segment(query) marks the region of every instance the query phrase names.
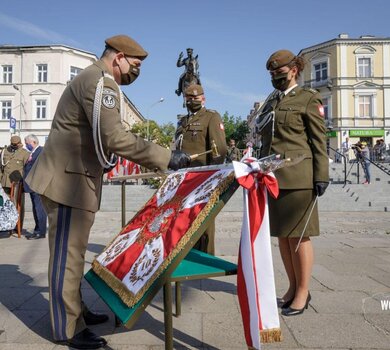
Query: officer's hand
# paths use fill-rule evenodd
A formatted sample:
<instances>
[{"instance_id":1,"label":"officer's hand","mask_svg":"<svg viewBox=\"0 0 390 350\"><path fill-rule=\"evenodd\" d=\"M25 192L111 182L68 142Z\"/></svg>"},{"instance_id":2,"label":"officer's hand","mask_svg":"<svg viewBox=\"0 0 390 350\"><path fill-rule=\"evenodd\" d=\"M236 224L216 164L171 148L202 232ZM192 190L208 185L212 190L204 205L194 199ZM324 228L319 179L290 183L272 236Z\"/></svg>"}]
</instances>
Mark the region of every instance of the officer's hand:
<instances>
[{"instance_id":1,"label":"officer's hand","mask_svg":"<svg viewBox=\"0 0 390 350\"><path fill-rule=\"evenodd\" d=\"M179 55L179 60L183 57L183 53L182 51Z\"/></svg>"},{"instance_id":2,"label":"officer's hand","mask_svg":"<svg viewBox=\"0 0 390 350\"><path fill-rule=\"evenodd\" d=\"M178 150L173 150L171 156L170 163L169 161L168 168L169 168L173 170L176 170L187 167L190 165L191 160L190 156L186 153Z\"/></svg>"},{"instance_id":3,"label":"officer's hand","mask_svg":"<svg viewBox=\"0 0 390 350\"><path fill-rule=\"evenodd\" d=\"M325 192L325 191L329 184L328 182L315 182L315 189L316 193L319 197L323 195Z\"/></svg>"}]
</instances>

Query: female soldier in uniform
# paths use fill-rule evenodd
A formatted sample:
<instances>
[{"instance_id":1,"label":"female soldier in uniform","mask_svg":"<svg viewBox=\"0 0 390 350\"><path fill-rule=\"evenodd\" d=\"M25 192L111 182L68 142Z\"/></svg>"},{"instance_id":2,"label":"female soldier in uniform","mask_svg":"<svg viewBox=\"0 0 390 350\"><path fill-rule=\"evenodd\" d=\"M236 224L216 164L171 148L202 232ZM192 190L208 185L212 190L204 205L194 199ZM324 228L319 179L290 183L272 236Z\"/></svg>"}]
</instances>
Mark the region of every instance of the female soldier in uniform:
<instances>
[{"instance_id":1,"label":"female soldier in uniform","mask_svg":"<svg viewBox=\"0 0 390 350\"><path fill-rule=\"evenodd\" d=\"M269 198L270 223L272 236L278 237L280 251L289 281L289 288L279 302L284 316L291 316L301 314L308 305L311 298L309 291L309 285L313 262L313 249L310 237L319 235L319 224L317 203L316 198L324 193L328 183L328 158L326 150L324 115L322 101L319 93L315 89L298 87L297 80L304 67L303 58L296 56L288 50L279 50L271 55L267 62L266 67L270 72L273 86L276 90L272 93L271 103L275 113L268 123L260 132L262 136L262 144L261 157L270 154L278 154L283 158L294 158L304 156L304 160L293 166L276 170L275 175L279 183L280 193L278 199ZM303 239L298 243L303 232Z\"/></svg>"}]
</instances>

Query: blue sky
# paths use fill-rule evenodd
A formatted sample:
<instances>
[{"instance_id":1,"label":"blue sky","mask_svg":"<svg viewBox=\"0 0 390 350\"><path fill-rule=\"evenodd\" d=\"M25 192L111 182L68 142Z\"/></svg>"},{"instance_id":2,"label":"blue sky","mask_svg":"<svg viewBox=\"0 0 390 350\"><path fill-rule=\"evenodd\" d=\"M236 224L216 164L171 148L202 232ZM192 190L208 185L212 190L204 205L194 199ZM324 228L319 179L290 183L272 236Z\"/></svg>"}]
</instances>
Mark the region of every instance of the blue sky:
<instances>
[{"instance_id":1,"label":"blue sky","mask_svg":"<svg viewBox=\"0 0 390 350\"><path fill-rule=\"evenodd\" d=\"M390 0L372 0L363 4L353 0L329 0L321 2L309 0L288 1L284 0L265 1L257 0L214 0L182 1L173 0L111 1L70 0L64 1L36 0L32 1L12 0L0 9L0 44L25 45L62 44L82 49L100 56L106 38L118 34L127 34L137 40L150 54L143 63L140 76L135 83L123 89L144 116L160 123L175 122L177 114L185 113L181 99L174 94L178 80L184 68L176 68L176 61L180 52L191 46L199 57L201 80L205 90L208 108L245 118L255 102L263 99L272 89L265 63L270 54L278 49L285 48L297 53L302 49L335 38L341 33L347 33L352 39L368 34L380 37L390 37L389 17L390 11ZM164 102L156 103L163 96Z\"/></svg>"}]
</instances>

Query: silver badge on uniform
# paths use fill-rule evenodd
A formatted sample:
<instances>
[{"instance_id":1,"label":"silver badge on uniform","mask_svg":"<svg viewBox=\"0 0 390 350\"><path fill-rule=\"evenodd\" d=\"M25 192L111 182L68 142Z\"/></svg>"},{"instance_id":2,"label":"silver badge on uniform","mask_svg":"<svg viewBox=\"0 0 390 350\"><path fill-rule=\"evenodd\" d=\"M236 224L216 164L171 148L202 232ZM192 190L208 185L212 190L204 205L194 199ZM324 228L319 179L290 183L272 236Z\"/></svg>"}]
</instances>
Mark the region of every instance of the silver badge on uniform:
<instances>
[{"instance_id":1,"label":"silver badge on uniform","mask_svg":"<svg viewBox=\"0 0 390 350\"><path fill-rule=\"evenodd\" d=\"M116 106L116 102L115 98L111 95L106 94L108 95L103 95L102 100L102 104L107 108L112 109Z\"/></svg>"}]
</instances>

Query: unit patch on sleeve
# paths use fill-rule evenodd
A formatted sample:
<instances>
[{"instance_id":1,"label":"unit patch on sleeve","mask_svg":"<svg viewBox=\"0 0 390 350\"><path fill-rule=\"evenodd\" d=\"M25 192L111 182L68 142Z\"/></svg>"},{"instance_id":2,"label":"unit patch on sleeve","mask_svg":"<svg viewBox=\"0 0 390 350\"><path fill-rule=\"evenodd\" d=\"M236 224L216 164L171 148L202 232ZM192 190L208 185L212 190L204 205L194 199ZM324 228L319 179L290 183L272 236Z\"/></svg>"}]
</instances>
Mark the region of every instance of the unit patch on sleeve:
<instances>
[{"instance_id":1,"label":"unit patch on sleeve","mask_svg":"<svg viewBox=\"0 0 390 350\"><path fill-rule=\"evenodd\" d=\"M115 108L116 104L116 101L117 93L113 90L105 88L104 90L103 88L102 102L103 106L107 108L111 109Z\"/></svg>"}]
</instances>

